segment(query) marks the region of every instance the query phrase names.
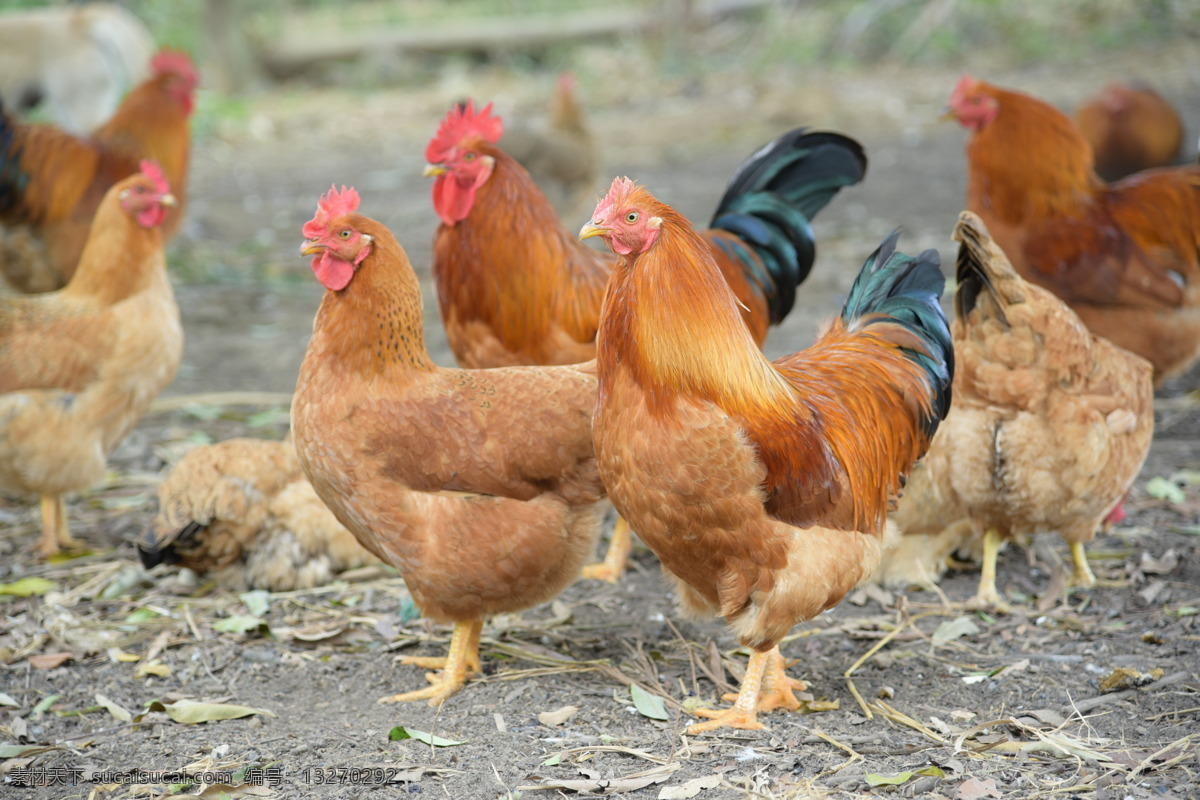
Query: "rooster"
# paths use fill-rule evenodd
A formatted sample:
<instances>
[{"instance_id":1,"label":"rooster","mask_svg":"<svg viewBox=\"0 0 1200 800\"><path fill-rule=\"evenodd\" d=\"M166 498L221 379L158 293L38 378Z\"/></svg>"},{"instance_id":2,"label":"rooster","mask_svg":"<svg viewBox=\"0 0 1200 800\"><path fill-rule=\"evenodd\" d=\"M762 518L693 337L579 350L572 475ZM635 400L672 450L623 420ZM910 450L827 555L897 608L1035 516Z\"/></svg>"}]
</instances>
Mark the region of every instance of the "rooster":
<instances>
[{"instance_id":1,"label":"rooster","mask_svg":"<svg viewBox=\"0 0 1200 800\"><path fill-rule=\"evenodd\" d=\"M604 490L597 469L590 431L597 387L594 364L485 370L442 369L432 363L424 343L420 284L401 246L385 226L357 212L359 197L352 188L325 194L313 219L305 225L301 255L313 255L312 268L326 290L300 371L292 408L293 436L301 466L319 496L365 548L400 571L416 603L429 618L455 624L446 659L409 659L410 663L443 669L427 688L385 698L383 702L427 699L435 706L463 687L468 670L479 670L478 638L485 616L526 608L551 598L576 578L600 531Z\"/></svg>"},{"instance_id":2,"label":"rooster","mask_svg":"<svg viewBox=\"0 0 1200 800\"><path fill-rule=\"evenodd\" d=\"M1091 330L1154 364L1156 384L1188 369L1200 352L1200 165L1143 171L1112 185L1104 183L1094 172L1090 146L1064 113L1037 99L965 76L956 84L948 110L971 134L967 147L968 176L967 209L977 213L1021 277L1048 289L1065 301Z\"/></svg>"},{"instance_id":3,"label":"rooster","mask_svg":"<svg viewBox=\"0 0 1200 800\"><path fill-rule=\"evenodd\" d=\"M48 556L77 543L69 534L63 494L92 486L103 478L107 456L134 426L160 391L171 382L182 359L183 337L179 313L166 272L160 228L175 201L161 170L151 162L143 162L140 172L113 185L99 204L78 267L67 286L60 291L31 297L0 297L0 490L40 495L43 521L41 551Z\"/></svg>"},{"instance_id":4,"label":"rooster","mask_svg":"<svg viewBox=\"0 0 1200 800\"><path fill-rule=\"evenodd\" d=\"M47 124L22 124L0 109L0 271L13 287L25 292L49 291L64 286L75 270L97 205L114 182L137 172L141 159L157 160L179 201L162 226L163 237L169 240L183 218L189 153L189 123L197 77L190 58L180 53L162 50L151 59L152 76L129 92L110 120L86 137L77 137Z\"/></svg>"},{"instance_id":5,"label":"rooster","mask_svg":"<svg viewBox=\"0 0 1200 800\"><path fill-rule=\"evenodd\" d=\"M231 588L259 588L282 592L326 584L339 572L377 562L333 516L316 495L300 468L292 442L233 439L192 449L170 471L158 488L159 513L139 547L140 558L147 569L161 563L181 564L200 574L214 572Z\"/></svg>"},{"instance_id":6,"label":"rooster","mask_svg":"<svg viewBox=\"0 0 1200 800\"><path fill-rule=\"evenodd\" d=\"M698 712L711 720L690 727L692 734L725 726L758 729L757 711L799 707L777 645L793 625L831 607L878 566L888 504L949 408L953 361L949 332L938 300L944 283L935 250L911 258L895 251L895 233L868 259L850 291L840 316L811 348L770 362L758 349L704 238L679 213L627 179L617 178L579 234L581 238L600 236L619 257L607 290L597 342L599 392L594 424L596 455L610 499L673 576L685 611L723 615L741 642L753 651L733 708Z\"/></svg>"},{"instance_id":7,"label":"rooster","mask_svg":"<svg viewBox=\"0 0 1200 800\"><path fill-rule=\"evenodd\" d=\"M594 357L601 302L617 258L582 244L558 221L553 209L522 167L501 148L502 120L490 114L490 104L478 112L471 103L449 113L426 148L427 174L435 176L432 200L441 222L435 237L432 269L448 341L460 365L468 367L577 363ZM843 135L797 129L781 136L746 159L730 181L703 239L734 293L755 343L763 343L770 325L782 321L794 303L796 287L812 268L816 248L809 222L842 187L858 183L865 175L866 157L859 143ZM630 544L628 530L619 522L607 557L584 575L612 581L621 573ZM520 232L521 247L513 246L514 232Z\"/></svg>"},{"instance_id":8,"label":"rooster","mask_svg":"<svg viewBox=\"0 0 1200 800\"><path fill-rule=\"evenodd\" d=\"M1152 368L1146 360L1088 332L1074 313L1050 292L1021 280L990 236L977 215L963 211L953 237L959 241L953 339L958 362L954 385L955 406L943 423L892 517L904 534L933 533L949 525L947 535L929 539L955 548L953 521L969 520L969 535L983 540L982 573L978 591L968 605L1000 611L1008 608L995 583L998 546L1003 540L1056 530L1069 543L1073 562L1072 585L1090 587L1095 581L1083 549L1103 522L1114 515L1147 456L1153 432Z\"/></svg>"},{"instance_id":9,"label":"rooster","mask_svg":"<svg viewBox=\"0 0 1200 800\"><path fill-rule=\"evenodd\" d=\"M1178 157L1183 140L1183 124L1176 109L1157 92L1145 85L1111 82L1100 93L1085 100L1074 112L1074 122L1092 147L1096 172L1105 180L1113 181L1145 169L1168 166Z\"/></svg>"}]
</instances>

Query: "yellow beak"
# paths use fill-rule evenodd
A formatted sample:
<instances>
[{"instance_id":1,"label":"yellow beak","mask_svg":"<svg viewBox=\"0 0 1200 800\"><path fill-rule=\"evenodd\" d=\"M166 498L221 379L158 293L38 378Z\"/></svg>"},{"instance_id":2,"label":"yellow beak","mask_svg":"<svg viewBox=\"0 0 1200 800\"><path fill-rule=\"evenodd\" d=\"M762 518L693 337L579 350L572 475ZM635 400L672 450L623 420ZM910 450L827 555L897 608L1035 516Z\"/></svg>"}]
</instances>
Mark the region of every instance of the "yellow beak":
<instances>
[{"instance_id":1,"label":"yellow beak","mask_svg":"<svg viewBox=\"0 0 1200 800\"><path fill-rule=\"evenodd\" d=\"M579 240L583 240L597 236L603 236L611 233L611 229L601 226L596 225L592 221L588 221L581 229L578 236Z\"/></svg>"},{"instance_id":2,"label":"yellow beak","mask_svg":"<svg viewBox=\"0 0 1200 800\"><path fill-rule=\"evenodd\" d=\"M312 255L320 252L326 249L326 245L316 242L312 240L308 240L303 243L298 254L302 257Z\"/></svg>"},{"instance_id":3,"label":"yellow beak","mask_svg":"<svg viewBox=\"0 0 1200 800\"><path fill-rule=\"evenodd\" d=\"M447 173L448 171L445 167L439 164L427 164L423 171L423 177L436 177Z\"/></svg>"},{"instance_id":4,"label":"yellow beak","mask_svg":"<svg viewBox=\"0 0 1200 800\"><path fill-rule=\"evenodd\" d=\"M957 116L955 112L947 106L943 109L943 113L938 117L939 121L945 121L956 120Z\"/></svg>"},{"instance_id":5,"label":"yellow beak","mask_svg":"<svg viewBox=\"0 0 1200 800\"><path fill-rule=\"evenodd\" d=\"M169 193L160 196L159 203L164 206L170 207L174 207L178 206L178 200L173 194Z\"/></svg>"}]
</instances>

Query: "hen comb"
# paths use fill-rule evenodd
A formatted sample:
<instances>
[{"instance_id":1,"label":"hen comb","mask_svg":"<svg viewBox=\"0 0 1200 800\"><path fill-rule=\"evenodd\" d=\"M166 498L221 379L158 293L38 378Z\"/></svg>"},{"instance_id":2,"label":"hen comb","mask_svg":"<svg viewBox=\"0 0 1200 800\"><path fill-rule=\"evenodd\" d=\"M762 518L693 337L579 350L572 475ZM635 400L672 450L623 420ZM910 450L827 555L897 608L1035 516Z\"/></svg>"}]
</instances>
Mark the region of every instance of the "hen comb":
<instances>
[{"instance_id":1,"label":"hen comb","mask_svg":"<svg viewBox=\"0 0 1200 800\"><path fill-rule=\"evenodd\" d=\"M329 221L357 210L360 202L360 198L355 188L343 186L339 192L336 185L332 185L330 190L320 198L317 210L313 218L303 226L302 233L306 239L314 238L322 235L326 232Z\"/></svg>"},{"instance_id":2,"label":"hen comb","mask_svg":"<svg viewBox=\"0 0 1200 800\"><path fill-rule=\"evenodd\" d=\"M435 136L428 143L425 153L426 162L437 163L444 160L449 152L468 136L478 136L491 144L499 141L503 132L503 124L501 118L491 114L493 104L489 103L476 113L472 101L468 100L465 105L457 104L450 110L440 124Z\"/></svg>"},{"instance_id":3,"label":"hen comb","mask_svg":"<svg viewBox=\"0 0 1200 800\"><path fill-rule=\"evenodd\" d=\"M623 205L636 190L640 187L627 177L618 177L613 180L607 193L598 203L592 216L593 220L602 219L609 210Z\"/></svg>"},{"instance_id":4,"label":"hen comb","mask_svg":"<svg viewBox=\"0 0 1200 800\"><path fill-rule=\"evenodd\" d=\"M197 81L197 74L191 58L185 53L178 51L164 49L157 52L151 59L151 69L155 75L172 74L194 83Z\"/></svg>"},{"instance_id":5,"label":"hen comb","mask_svg":"<svg viewBox=\"0 0 1200 800\"><path fill-rule=\"evenodd\" d=\"M142 160L140 163L140 170L141 174L150 179L154 186L157 193L162 194L166 194L170 192L170 186L161 168L157 162L152 160Z\"/></svg>"},{"instance_id":6,"label":"hen comb","mask_svg":"<svg viewBox=\"0 0 1200 800\"><path fill-rule=\"evenodd\" d=\"M956 107L959 103L963 102L970 93L974 91L980 82L965 72L955 85L952 94L948 103L951 108Z\"/></svg>"}]
</instances>

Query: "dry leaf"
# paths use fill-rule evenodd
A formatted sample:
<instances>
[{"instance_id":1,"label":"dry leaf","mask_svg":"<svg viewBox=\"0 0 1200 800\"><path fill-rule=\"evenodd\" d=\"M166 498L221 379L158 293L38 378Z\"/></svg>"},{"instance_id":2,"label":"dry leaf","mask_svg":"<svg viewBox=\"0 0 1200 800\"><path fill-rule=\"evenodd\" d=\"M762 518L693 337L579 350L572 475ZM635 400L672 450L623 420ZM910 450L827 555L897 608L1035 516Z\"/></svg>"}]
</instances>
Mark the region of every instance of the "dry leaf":
<instances>
[{"instance_id":1,"label":"dry leaf","mask_svg":"<svg viewBox=\"0 0 1200 800\"><path fill-rule=\"evenodd\" d=\"M540 723L548 727L554 727L564 723L579 711L578 707L571 705L567 705L553 711L542 712L537 715L537 718Z\"/></svg>"},{"instance_id":2,"label":"dry leaf","mask_svg":"<svg viewBox=\"0 0 1200 800\"><path fill-rule=\"evenodd\" d=\"M720 785L721 779L719 775L714 774L690 780L678 786L663 787L658 794L658 800L688 800L695 797L703 790L714 788Z\"/></svg>"},{"instance_id":3,"label":"dry leaf","mask_svg":"<svg viewBox=\"0 0 1200 800\"><path fill-rule=\"evenodd\" d=\"M988 779L984 781L974 778L970 778L960 784L955 795L955 800L981 800L985 798L1002 798L1001 792L996 787L995 779Z\"/></svg>"},{"instance_id":4,"label":"dry leaf","mask_svg":"<svg viewBox=\"0 0 1200 800\"><path fill-rule=\"evenodd\" d=\"M34 669L51 669L59 666L68 660L73 659L73 654L69 652L59 652L55 653L44 653L31 656L28 658L28 662Z\"/></svg>"},{"instance_id":5,"label":"dry leaf","mask_svg":"<svg viewBox=\"0 0 1200 800\"><path fill-rule=\"evenodd\" d=\"M167 677L171 675L172 671L171 667L165 664L156 658L155 660L139 664L134 673L134 678L144 678L151 675L162 677Z\"/></svg>"},{"instance_id":6,"label":"dry leaf","mask_svg":"<svg viewBox=\"0 0 1200 800\"><path fill-rule=\"evenodd\" d=\"M115 720L122 722L132 722L132 714L121 706L108 698L104 694L96 693L95 698L96 702L107 710Z\"/></svg>"}]
</instances>

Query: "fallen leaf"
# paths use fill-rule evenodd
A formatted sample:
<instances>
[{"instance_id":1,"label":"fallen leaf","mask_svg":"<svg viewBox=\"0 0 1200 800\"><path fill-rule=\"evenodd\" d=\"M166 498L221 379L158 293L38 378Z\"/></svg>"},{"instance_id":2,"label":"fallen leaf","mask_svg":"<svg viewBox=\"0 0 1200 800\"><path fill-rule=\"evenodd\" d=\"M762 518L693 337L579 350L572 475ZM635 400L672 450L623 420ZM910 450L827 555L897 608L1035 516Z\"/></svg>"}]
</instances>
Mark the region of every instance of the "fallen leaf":
<instances>
[{"instance_id":1,"label":"fallen leaf","mask_svg":"<svg viewBox=\"0 0 1200 800\"><path fill-rule=\"evenodd\" d=\"M961 616L954 619L942 622L932 634L932 642L937 643L945 643L964 636L969 636L979 633L980 629L970 617Z\"/></svg>"},{"instance_id":2,"label":"fallen leaf","mask_svg":"<svg viewBox=\"0 0 1200 800\"><path fill-rule=\"evenodd\" d=\"M869 786L873 787L883 785L901 785L905 783L913 777L915 773L909 769L893 775L876 774L872 773L865 776L865 780Z\"/></svg>"},{"instance_id":3,"label":"fallen leaf","mask_svg":"<svg viewBox=\"0 0 1200 800\"><path fill-rule=\"evenodd\" d=\"M1152 556L1147 552L1142 552L1141 562L1139 566L1141 572L1148 574L1167 574L1174 571L1178 567L1179 561L1177 552L1173 549L1168 549L1159 559Z\"/></svg>"},{"instance_id":4,"label":"fallen leaf","mask_svg":"<svg viewBox=\"0 0 1200 800\"><path fill-rule=\"evenodd\" d=\"M58 746L34 745L14 745L4 744L0 746L0 759L7 759L31 756L60 749Z\"/></svg>"},{"instance_id":5,"label":"fallen leaf","mask_svg":"<svg viewBox=\"0 0 1200 800\"><path fill-rule=\"evenodd\" d=\"M6 693L0 692L0 706L8 706L19 707L20 703Z\"/></svg>"},{"instance_id":6,"label":"fallen leaf","mask_svg":"<svg viewBox=\"0 0 1200 800\"><path fill-rule=\"evenodd\" d=\"M1133 667L1118 667L1099 682L1099 689L1102 694L1137 687L1157 680L1163 676L1163 670L1159 668L1154 669L1147 673L1143 673Z\"/></svg>"},{"instance_id":7,"label":"fallen leaf","mask_svg":"<svg viewBox=\"0 0 1200 800\"><path fill-rule=\"evenodd\" d=\"M413 739L437 747L446 747L464 744L468 740L458 741L446 739L421 730L404 728L404 726L397 726L390 731L388 737L390 741L399 741L407 739Z\"/></svg>"},{"instance_id":8,"label":"fallen leaf","mask_svg":"<svg viewBox=\"0 0 1200 800\"><path fill-rule=\"evenodd\" d=\"M265 626L265 622L261 617L249 615L234 615L214 622L212 626L214 630L227 633L245 633Z\"/></svg>"},{"instance_id":9,"label":"fallen leaf","mask_svg":"<svg viewBox=\"0 0 1200 800\"><path fill-rule=\"evenodd\" d=\"M636 791L650 785L667 780L673 772L680 768L681 764L675 763L657 767L653 769L619 778L605 778L565 780L543 779L533 775L533 780L543 780L541 783L516 787L516 791L567 790L585 794L601 794L605 795Z\"/></svg>"},{"instance_id":10,"label":"fallen leaf","mask_svg":"<svg viewBox=\"0 0 1200 800\"><path fill-rule=\"evenodd\" d=\"M989 779L982 781L976 778L970 778L960 784L955 795L955 800L982 800L982 798L1002 798L1001 792L996 787L995 779Z\"/></svg>"},{"instance_id":11,"label":"fallen leaf","mask_svg":"<svg viewBox=\"0 0 1200 800\"><path fill-rule=\"evenodd\" d=\"M47 579L39 577L26 577L11 583L0 584L0 596L9 596L24 597L42 595L51 590L56 588L57 584Z\"/></svg>"},{"instance_id":12,"label":"fallen leaf","mask_svg":"<svg viewBox=\"0 0 1200 800\"><path fill-rule=\"evenodd\" d=\"M1155 476L1146 482L1145 491L1152 497L1175 504L1182 504L1186 498L1183 489L1172 480L1159 476Z\"/></svg>"},{"instance_id":13,"label":"fallen leaf","mask_svg":"<svg viewBox=\"0 0 1200 800\"><path fill-rule=\"evenodd\" d=\"M537 716L538 721L542 724L548 727L554 727L564 723L580 710L578 707L571 705L566 705L554 711L541 712Z\"/></svg>"},{"instance_id":14,"label":"fallen leaf","mask_svg":"<svg viewBox=\"0 0 1200 800\"><path fill-rule=\"evenodd\" d=\"M107 710L113 718L120 722L132 722L132 714L121 706L100 693L96 693L95 698L96 702Z\"/></svg>"},{"instance_id":15,"label":"fallen leaf","mask_svg":"<svg viewBox=\"0 0 1200 800\"><path fill-rule=\"evenodd\" d=\"M648 718L659 720L668 720L669 716L666 710L665 703L662 697L649 693L636 684L630 684L630 690L633 703L638 712Z\"/></svg>"},{"instance_id":16,"label":"fallen leaf","mask_svg":"<svg viewBox=\"0 0 1200 800\"><path fill-rule=\"evenodd\" d=\"M166 705L160 701L152 701L147 708L148 711L164 711L174 721L183 724L195 724L204 722L236 719L254 715L276 716L269 710L231 704L201 702L182 699Z\"/></svg>"},{"instance_id":17,"label":"fallen leaf","mask_svg":"<svg viewBox=\"0 0 1200 800\"><path fill-rule=\"evenodd\" d=\"M44 697L37 703L31 711L29 716L33 719L37 719L53 706L60 696L59 694L52 694Z\"/></svg>"},{"instance_id":18,"label":"fallen leaf","mask_svg":"<svg viewBox=\"0 0 1200 800\"><path fill-rule=\"evenodd\" d=\"M138 665L134 672L134 678L144 678L151 675L162 677L167 677L171 675L172 671L171 667L165 664L156 658L155 660L148 662L144 662Z\"/></svg>"},{"instance_id":19,"label":"fallen leaf","mask_svg":"<svg viewBox=\"0 0 1200 800\"><path fill-rule=\"evenodd\" d=\"M33 655L28 658L28 662L34 669L49 669L54 668L73 658L73 654L68 652L58 652L56 653L45 653Z\"/></svg>"},{"instance_id":20,"label":"fallen leaf","mask_svg":"<svg viewBox=\"0 0 1200 800\"><path fill-rule=\"evenodd\" d=\"M270 602L270 591L260 589L244 592L238 595L252 616L260 618L266 614L269 608Z\"/></svg>"},{"instance_id":21,"label":"fallen leaf","mask_svg":"<svg viewBox=\"0 0 1200 800\"><path fill-rule=\"evenodd\" d=\"M697 796L701 791L719 786L721 782L721 777L715 774L689 780L678 786L663 787L657 796L658 800L688 800Z\"/></svg>"}]
</instances>

